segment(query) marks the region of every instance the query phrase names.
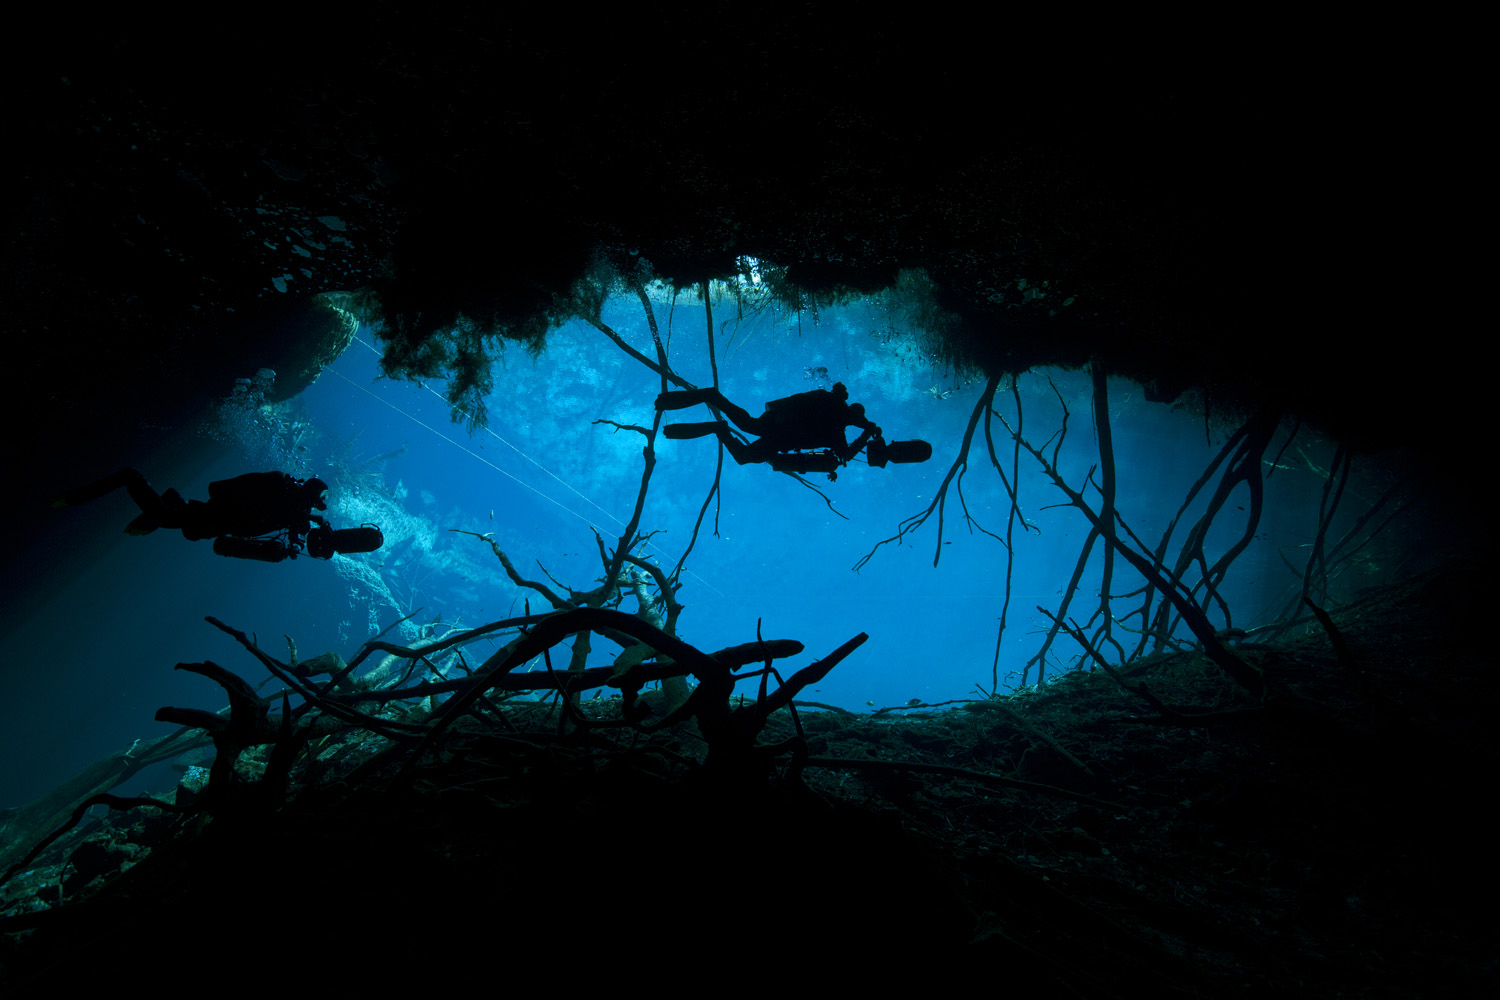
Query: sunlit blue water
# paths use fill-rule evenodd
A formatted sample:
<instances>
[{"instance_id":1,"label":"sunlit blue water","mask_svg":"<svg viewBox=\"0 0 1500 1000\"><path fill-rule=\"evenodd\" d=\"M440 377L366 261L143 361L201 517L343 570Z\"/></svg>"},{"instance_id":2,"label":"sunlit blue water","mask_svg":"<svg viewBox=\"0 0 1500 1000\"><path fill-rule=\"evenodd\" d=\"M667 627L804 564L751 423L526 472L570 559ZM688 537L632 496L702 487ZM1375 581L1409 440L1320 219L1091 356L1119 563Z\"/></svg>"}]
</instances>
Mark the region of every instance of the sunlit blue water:
<instances>
[{"instance_id":1,"label":"sunlit blue water","mask_svg":"<svg viewBox=\"0 0 1500 1000\"><path fill-rule=\"evenodd\" d=\"M428 633L545 609L544 599L508 581L487 544L460 531L492 534L525 577L590 590L603 574L595 530L609 548L617 543L641 485L643 436L592 420L649 426L661 380L591 327L576 322L554 333L541 359L510 349L489 402L489 428L471 436L452 421L440 388L378 378L376 340L369 330L302 397L239 428L209 465L141 469L156 488L204 498L209 482L272 465L330 481L334 526L379 522L388 544L372 555L266 564L222 558L168 530L135 539L118 534L135 512L124 492L59 514L59 531L92 533L95 550L43 613L4 640L7 655L38 667L6 672L2 719L10 758L0 805L25 801L103 755L170 730L151 716L164 703L218 709L223 694L206 679L171 670L176 662L213 659L258 684L266 674L250 656L201 618L210 614L257 636L265 650L285 660L290 636L303 659L331 649L351 657L364 639L417 611L391 638L413 643ZM679 635L705 651L764 637L798 639L807 652L780 667L792 671L864 631L870 640L803 698L855 709L970 697L991 686L1006 553L997 540L967 526L956 488L948 492L941 547L936 515L901 544L885 544L857 574L852 568L905 519L926 509L947 474L983 383L962 380L935 363L889 318L868 307L825 311L817 319L733 321L731 304L716 304L721 388L753 414L771 399L842 381L890 439L924 438L935 446L928 463L877 469L854 462L833 482L809 475L834 506L791 477L729 461L683 576ZM1226 433L1206 434L1201 418L1144 401L1138 386L1111 380L1110 404L1119 474L1119 510L1153 547ZM1056 610L1089 526L1023 451L1019 479L1021 510L1033 530L1017 528L1009 620L997 667L1000 690L1014 686L1048 625L1035 606ZM1300 568L1315 529L1321 478L1291 451L1271 484L1259 541L1237 561L1224 589L1240 626L1253 625L1279 603L1294 580L1276 550ZM646 552L667 569L677 564L714 476L714 441L660 439L641 529L656 532ZM1058 430L1064 399L1072 413L1058 464L1075 488L1098 460L1087 373L1021 376L1026 436L1039 445ZM655 304L674 370L696 385L711 384L701 303ZM962 483L967 510L981 527L1004 536L1009 507L980 430ZM655 356L638 301L614 302L605 319L639 351ZM1212 558L1243 526L1243 487L1209 541ZM1086 620L1098 604L1099 545L1070 616ZM1048 673L1075 665L1079 647L1060 636ZM1012 444L998 420L992 426L997 454L1009 475ZM1114 594L1136 590L1139 579L1117 563ZM619 650L596 638L591 665L606 665ZM1203 505L1202 498L1177 528L1172 554ZM709 419L703 408L665 414L668 421ZM1013 420L1012 395L1002 390L994 408ZM1114 614L1123 619L1139 601L1116 598ZM470 651L476 663L495 647L483 642Z\"/></svg>"}]
</instances>

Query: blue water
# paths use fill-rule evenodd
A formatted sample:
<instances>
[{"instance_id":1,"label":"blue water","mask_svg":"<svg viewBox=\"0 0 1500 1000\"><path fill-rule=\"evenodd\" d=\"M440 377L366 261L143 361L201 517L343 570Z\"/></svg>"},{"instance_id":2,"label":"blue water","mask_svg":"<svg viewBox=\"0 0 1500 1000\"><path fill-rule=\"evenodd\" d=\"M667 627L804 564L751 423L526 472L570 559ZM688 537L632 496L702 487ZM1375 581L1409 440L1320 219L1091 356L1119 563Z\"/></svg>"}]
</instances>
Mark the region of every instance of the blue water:
<instances>
[{"instance_id":1,"label":"blue water","mask_svg":"<svg viewBox=\"0 0 1500 1000\"><path fill-rule=\"evenodd\" d=\"M155 487L203 498L211 481L272 466L328 480L334 526L378 522L388 542L377 554L271 565L223 558L167 529L141 539L118 533L136 512L124 492L59 513L59 530L93 533L95 551L41 611L0 643L8 656L35 669L6 671L0 709L7 755L0 805L20 804L101 757L171 730L151 718L161 704L218 709L223 693L206 679L171 669L179 661L213 660L258 684L266 673L241 647L201 619L209 614L256 636L265 650L285 660L289 635L304 659L331 649L351 658L363 640L422 609L387 639L416 643L422 635L546 608L542 597L511 584L485 542L449 529L492 534L525 577L591 590L603 574L595 534L616 545L640 487L642 435L591 421L650 426L660 379L586 324L556 330L539 359L512 346L497 369L487 428L471 436L452 421L440 387L379 378L376 336L367 328L311 388L274 411L246 410L219 424L217 456L208 464L141 469ZM678 594L681 638L707 651L763 637L798 639L807 652L780 667L793 671L864 631L871 639L803 698L855 709L967 698L991 685L1006 554L997 540L967 527L957 492L950 488L940 548L936 515L900 544L883 545L857 574L852 568L905 519L927 508L948 470L984 382L949 372L873 303L782 319L766 314L736 323L730 302L715 303L721 389L754 414L768 400L842 381L891 439L923 438L935 446L928 463L875 469L855 461L833 482L809 475L843 518L803 484L761 466L725 465L717 508L711 505ZM1228 432L1206 433L1202 417L1144 400L1139 386L1111 379L1110 403L1119 476L1118 509L1152 546ZM1017 529L1009 620L998 663L999 688L1012 689L1048 626L1036 605L1056 610L1088 527L1023 451L1019 479L1021 509L1035 531ZM1237 562L1224 589L1241 628L1263 621L1294 581L1276 550L1300 568L1316 528L1317 500L1332 449L1303 435L1271 482L1260 538ZM713 440L661 440L641 528L656 533L647 551L664 567L676 565L712 480L716 451ZM1072 413L1058 465L1075 488L1098 459L1088 373L1056 371L1019 377L1027 437L1039 445L1058 429L1064 399ZM701 302L654 303L675 371L697 385L711 384ZM1008 504L979 431L962 484L967 509L984 529L1004 535ZM605 320L641 352L655 356L638 300L611 302ZM1209 540L1210 559L1239 534L1243 487ZM1098 603L1098 546L1071 615L1085 620ZM1049 674L1075 666L1080 649L1064 636L1053 647ZM1114 594L1136 590L1139 579L1117 560ZM1012 443L997 420L994 444L1008 475ZM590 664L607 664L619 650L596 638ZM1202 497L1177 527L1172 553L1203 506ZM703 408L666 414L667 421L709 419ZM1011 394L1002 389L994 407L1013 419ZM1134 597L1114 603L1120 619L1138 606ZM469 652L474 663L496 647L483 642Z\"/></svg>"}]
</instances>

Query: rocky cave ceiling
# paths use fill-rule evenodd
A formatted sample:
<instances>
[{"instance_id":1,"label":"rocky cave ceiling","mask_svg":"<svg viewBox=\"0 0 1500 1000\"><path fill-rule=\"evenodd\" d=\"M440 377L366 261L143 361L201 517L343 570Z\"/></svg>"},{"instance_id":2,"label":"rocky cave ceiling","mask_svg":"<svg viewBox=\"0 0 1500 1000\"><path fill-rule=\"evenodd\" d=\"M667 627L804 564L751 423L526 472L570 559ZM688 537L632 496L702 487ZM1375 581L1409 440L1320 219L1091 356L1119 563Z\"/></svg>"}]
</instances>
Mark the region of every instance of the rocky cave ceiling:
<instances>
[{"instance_id":1,"label":"rocky cave ceiling","mask_svg":"<svg viewBox=\"0 0 1500 1000\"><path fill-rule=\"evenodd\" d=\"M1347 152L1296 78L1225 70L1210 57L1168 65L1126 54L1103 61L1055 59L1015 38L936 25L838 19L817 6L786 17L722 6L689 18L644 19L634 12L540 15L525 26L375 3L357 19L258 19L221 31L200 23L194 45L119 14L40 45L20 77L3 277L15 372L44 389L50 421L37 440L98 440L104 425L146 428L225 390L229 379L286 355L284 314L311 293L375 286L387 311L420 333L462 314L511 322L540 310L598 257L649 262L657 275L685 284L731 273L739 256L777 263L808 293L887 287L903 269L920 269L962 331L962 352L993 372L1098 360L1164 399L1198 385L1227 407L1270 403L1369 446L1436 439L1441 421L1409 401L1441 396L1431 354L1388 350L1346 307L1356 290L1335 247L1348 210L1334 185ZM1042 303L1014 293L1022 281L1061 292Z\"/></svg>"}]
</instances>

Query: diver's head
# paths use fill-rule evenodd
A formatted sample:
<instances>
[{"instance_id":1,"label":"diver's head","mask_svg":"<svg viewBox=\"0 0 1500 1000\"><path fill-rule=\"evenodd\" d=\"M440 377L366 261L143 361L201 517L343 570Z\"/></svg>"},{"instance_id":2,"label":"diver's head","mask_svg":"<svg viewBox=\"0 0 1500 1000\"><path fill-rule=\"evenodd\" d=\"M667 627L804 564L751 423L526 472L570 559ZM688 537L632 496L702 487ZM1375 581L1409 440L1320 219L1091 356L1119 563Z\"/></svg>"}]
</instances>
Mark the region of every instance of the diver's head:
<instances>
[{"instance_id":1,"label":"diver's head","mask_svg":"<svg viewBox=\"0 0 1500 1000\"><path fill-rule=\"evenodd\" d=\"M321 510L327 510L326 499L324 495L328 489L327 484L319 478L311 477L302 484L303 495L309 506Z\"/></svg>"},{"instance_id":2,"label":"diver's head","mask_svg":"<svg viewBox=\"0 0 1500 1000\"><path fill-rule=\"evenodd\" d=\"M847 388L841 381L833 385L830 391L837 398L841 401L848 401L849 393Z\"/></svg>"}]
</instances>

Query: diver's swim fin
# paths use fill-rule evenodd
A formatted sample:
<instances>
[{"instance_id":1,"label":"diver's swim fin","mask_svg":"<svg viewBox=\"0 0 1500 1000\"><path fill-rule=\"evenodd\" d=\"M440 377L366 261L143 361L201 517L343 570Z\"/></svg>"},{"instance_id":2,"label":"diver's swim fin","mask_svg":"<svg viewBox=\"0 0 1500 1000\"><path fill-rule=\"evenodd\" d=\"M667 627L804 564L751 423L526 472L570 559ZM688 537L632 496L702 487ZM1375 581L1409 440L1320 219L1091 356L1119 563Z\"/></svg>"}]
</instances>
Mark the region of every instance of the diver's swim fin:
<instances>
[{"instance_id":1,"label":"diver's swim fin","mask_svg":"<svg viewBox=\"0 0 1500 1000\"><path fill-rule=\"evenodd\" d=\"M131 521L125 528L125 533L134 536L141 536L149 534L161 527L151 515L143 513Z\"/></svg>"}]
</instances>

